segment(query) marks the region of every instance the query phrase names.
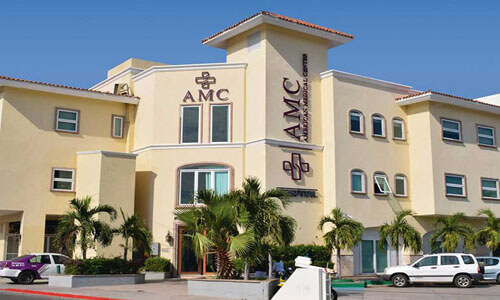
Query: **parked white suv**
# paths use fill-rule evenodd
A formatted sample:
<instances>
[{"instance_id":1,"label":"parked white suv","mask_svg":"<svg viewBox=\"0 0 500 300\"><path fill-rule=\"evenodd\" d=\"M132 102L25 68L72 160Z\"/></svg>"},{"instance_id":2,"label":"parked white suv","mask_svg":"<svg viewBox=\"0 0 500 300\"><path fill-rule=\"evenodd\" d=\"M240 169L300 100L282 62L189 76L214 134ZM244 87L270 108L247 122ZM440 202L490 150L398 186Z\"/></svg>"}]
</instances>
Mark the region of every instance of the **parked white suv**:
<instances>
[{"instance_id":1,"label":"parked white suv","mask_svg":"<svg viewBox=\"0 0 500 300\"><path fill-rule=\"evenodd\" d=\"M383 279L392 281L393 285L397 287L404 287L411 283L429 282L436 283L453 283L460 288L467 288L471 286L474 281L482 280L483 276L481 269L475 257L471 254L457 253L442 253L440 254L424 255L421 259L410 265L389 267L384 270Z\"/></svg>"}]
</instances>

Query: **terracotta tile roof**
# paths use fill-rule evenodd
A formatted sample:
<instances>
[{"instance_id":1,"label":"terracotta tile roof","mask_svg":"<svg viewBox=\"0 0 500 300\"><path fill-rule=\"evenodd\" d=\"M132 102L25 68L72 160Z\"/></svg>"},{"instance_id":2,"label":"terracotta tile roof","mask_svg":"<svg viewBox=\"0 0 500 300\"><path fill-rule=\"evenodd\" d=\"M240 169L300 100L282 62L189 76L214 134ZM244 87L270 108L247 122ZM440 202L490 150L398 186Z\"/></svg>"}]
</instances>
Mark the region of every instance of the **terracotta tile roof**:
<instances>
[{"instance_id":1,"label":"terracotta tile roof","mask_svg":"<svg viewBox=\"0 0 500 300\"><path fill-rule=\"evenodd\" d=\"M0 80L7 80L26 83L36 84L48 86L53 87L62 88L81 91L89 92L107 95L126 97L139 99L138 97L125 95L117 95L109 92L105 92L75 87L68 86L49 83L34 81L16 78L4 76L0 75Z\"/></svg>"},{"instance_id":2,"label":"terracotta tile roof","mask_svg":"<svg viewBox=\"0 0 500 300\"><path fill-rule=\"evenodd\" d=\"M270 12L266 11L261 11L229 27L202 40L202 44L203 43L220 35L227 31L228 31L242 24L243 23L256 17L262 15L273 17L278 19L305 26L311 28L321 30L330 33L339 35L348 38L353 39L354 37L353 35L349 34L329 28L323 26L317 25L297 19Z\"/></svg>"},{"instance_id":3,"label":"terracotta tile roof","mask_svg":"<svg viewBox=\"0 0 500 300\"><path fill-rule=\"evenodd\" d=\"M500 108L500 106L480 101L473 99L462 97L444 93L429 90L426 91L397 98L394 100L399 101L419 96L427 94L431 95L432 94L444 96L452 98L459 100L466 101L489 106L493 107Z\"/></svg>"}]
</instances>

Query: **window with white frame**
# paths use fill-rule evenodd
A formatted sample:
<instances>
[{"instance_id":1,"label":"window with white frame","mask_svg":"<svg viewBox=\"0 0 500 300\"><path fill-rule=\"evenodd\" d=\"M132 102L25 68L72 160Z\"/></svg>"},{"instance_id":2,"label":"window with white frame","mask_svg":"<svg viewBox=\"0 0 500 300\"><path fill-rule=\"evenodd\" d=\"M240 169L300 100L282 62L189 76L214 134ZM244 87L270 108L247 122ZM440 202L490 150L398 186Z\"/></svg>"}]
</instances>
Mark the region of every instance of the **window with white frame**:
<instances>
[{"instance_id":1,"label":"window with white frame","mask_svg":"<svg viewBox=\"0 0 500 300\"><path fill-rule=\"evenodd\" d=\"M56 111L56 130L59 131L69 132L73 133L77 133L79 128L79 111L74 110L64 109L58 108Z\"/></svg>"},{"instance_id":2,"label":"window with white frame","mask_svg":"<svg viewBox=\"0 0 500 300\"><path fill-rule=\"evenodd\" d=\"M393 139L400 140L405 140L405 124L403 120L398 118L394 118L393 121Z\"/></svg>"},{"instance_id":3,"label":"window with white frame","mask_svg":"<svg viewBox=\"0 0 500 300\"><path fill-rule=\"evenodd\" d=\"M365 180L365 175L363 171L359 170L355 170L351 171L351 192L354 193L359 193L363 194L366 193L366 188L365 190L366 185Z\"/></svg>"},{"instance_id":4,"label":"window with white frame","mask_svg":"<svg viewBox=\"0 0 500 300\"><path fill-rule=\"evenodd\" d=\"M490 127L481 125L477 125L477 140L479 145L486 146L495 146L496 142L495 137L495 131L493 127Z\"/></svg>"},{"instance_id":5,"label":"window with white frame","mask_svg":"<svg viewBox=\"0 0 500 300\"><path fill-rule=\"evenodd\" d=\"M231 123L230 125L231 117L231 105L211 105L211 143L228 142L230 141L230 137Z\"/></svg>"},{"instance_id":6,"label":"window with white frame","mask_svg":"<svg viewBox=\"0 0 500 300\"><path fill-rule=\"evenodd\" d=\"M405 175L401 174L397 174L396 176L395 174L395 195L398 196L406 197L407 195L407 178Z\"/></svg>"},{"instance_id":7,"label":"window with white frame","mask_svg":"<svg viewBox=\"0 0 500 300\"><path fill-rule=\"evenodd\" d=\"M372 135L378 137L384 137L386 136L385 131L385 118L380 115L373 115L372 118Z\"/></svg>"},{"instance_id":8,"label":"window with white frame","mask_svg":"<svg viewBox=\"0 0 500 300\"><path fill-rule=\"evenodd\" d=\"M499 199L499 188L498 179L485 178L481 178L481 192L482 198L487 199Z\"/></svg>"},{"instance_id":9,"label":"window with white frame","mask_svg":"<svg viewBox=\"0 0 500 300\"><path fill-rule=\"evenodd\" d=\"M465 180L465 176L461 175L449 174L445 174L445 181L446 195L449 196L454 196L465 197L466 193Z\"/></svg>"},{"instance_id":10,"label":"window with white frame","mask_svg":"<svg viewBox=\"0 0 500 300\"><path fill-rule=\"evenodd\" d=\"M377 172L375 173L374 174L374 194L379 195L386 195L390 193L392 193L392 191L388 182L386 174L381 172Z\"/></svg>"},{"instance_id":11,"label":"window with white frame","mask_svg":"<svg viewBox=\"0 0 500 300\"><path fill-rule=\"evenodd\" d=\"M363 134L364 132L364 118L362 113L358 111L350 111L349 114L349 131L352 133L356 133Z\"/></svg>"},{"instance_id":12,"label":"window with white frame","mask_svg":"<svg viewBox=\"0 0 500 300\"><path fill-rule=\"evenodd\" d=\"M442 130L442 138L448 140L456 141L460 141L462 140L461 133L461 125L459 121L451 120L447 119L443 119L441 120Z\"/></svg>"},{"instance_id":13,"label":"window with white frame","mask_svg":"<svg viewBox=\"0 0 500 300\"><path fill-rule=\"evenodd\" d=\"M112 124L113 122L112 131L112 136L118 138L122 138L123 136L124 121L124 117L123 116L119 116L113 115L112 118Z\"/></svg>"},{"instance_id":14,"label":"window with white frame","mask_svg":"<svg viewBox=\"0 0 500 300\"><path fill-rule=\"evenodd\" d=\"M179 176L179 205L190 205L199 203L195 195L202 190L212 190L217 193L222 195L229 191L229 169L226 167L214 165L201 165L199 166L192 166L180 169Z\"/></svg>"},{"instance_id":15,"label":"window with white frame","mask_svg":"<svg viewBox=\"0 0 500 300\"><path fill-rule=\"evenodd\" d=\"M52 178L51 189L54 191L73 191L74 189L74 170L72 169L58 168L53 168L52 171Z\"/></svg>"},{"instance_id":16,"label":"window with white frame","mask_svg":"<svg viewBox=\"0 0 500 300\"><path fill-rule=\"evenodd\" d=\"M181 119L181 143L200 143L201 127L200 125L201 121L201 117L200 106L182 106Z\"/></svg>"}]
</instances>

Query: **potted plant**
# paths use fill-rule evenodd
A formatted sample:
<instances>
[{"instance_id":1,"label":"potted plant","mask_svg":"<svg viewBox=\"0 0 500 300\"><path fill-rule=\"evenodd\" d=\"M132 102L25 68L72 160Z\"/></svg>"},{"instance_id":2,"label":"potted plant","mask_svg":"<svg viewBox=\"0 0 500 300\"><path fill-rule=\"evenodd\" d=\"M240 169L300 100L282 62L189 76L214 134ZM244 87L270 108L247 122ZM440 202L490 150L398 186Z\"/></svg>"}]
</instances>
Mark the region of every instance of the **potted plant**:
<instances>
[{"instance_id":1,"label":"potted plant","mask_svg":"<svg viewBox=\"0 0 500 300\"><path fill-rule=\"evenodd\" d=\"M172 277L172 271L171 262L169 259L160 257L149 257L145 262L145 268L144 266L145 274L145 280L161 280Z\"/></svg>"}]
</instances>

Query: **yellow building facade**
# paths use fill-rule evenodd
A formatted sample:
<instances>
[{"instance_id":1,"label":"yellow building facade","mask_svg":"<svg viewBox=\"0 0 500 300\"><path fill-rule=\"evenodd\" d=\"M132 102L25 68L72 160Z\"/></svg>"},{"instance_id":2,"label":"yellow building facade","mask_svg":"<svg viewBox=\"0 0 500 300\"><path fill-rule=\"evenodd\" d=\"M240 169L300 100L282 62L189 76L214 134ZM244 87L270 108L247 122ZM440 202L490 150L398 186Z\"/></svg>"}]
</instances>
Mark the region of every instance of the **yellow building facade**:
<instances>
[{"instance_id":1,"label":"yellow building facade","mask_svg":"<svg viewBox=\"0 0 500 300\"><path fill-rule=\"evenodd\" d=\"M174 216L175 209L197 205L196 192L205 188L221 193L240 187L246 177L257 176L265 189L280 188L290 192L292 203L286 212L297 220L296 243L322 243L322 232L316 228L320 218L337 206L366 227L363 239L353 250L342 253L344 274L373 274L399 262L410 262L416 254L390 249L385 254L376 248L378 226L391 220L399 209L412 209L417 215L411 222L424 235L424 252L439 251L428 246L435 216L464 212L472 225L478 226L481 220L476 215L478 208L490 208L500 216L499 188L500 164L495 128L500 127L500 98L468 99L432 92L415 91L410 86L328 69L328 50L351 41L353 35L268 12L261 12L203 40L205 45L226 50L226 63L171 65L132 58L109 70L107 78L88 90L0 77L0 252L3 259L30 252L50 251L56 221L68 208L68 201L75 197L92 196L94 202L110 204L129 213L138 212L144 217L153 234L155 255L170 258L179 274L203 274L214 272L214 257L208 253L201 261L195 257L180 223ZM121 254L118 237L109 248L96 248L94 255L112 256ZM479 247L477 254L487 250Z\"/></svg>"}]
</instances>

